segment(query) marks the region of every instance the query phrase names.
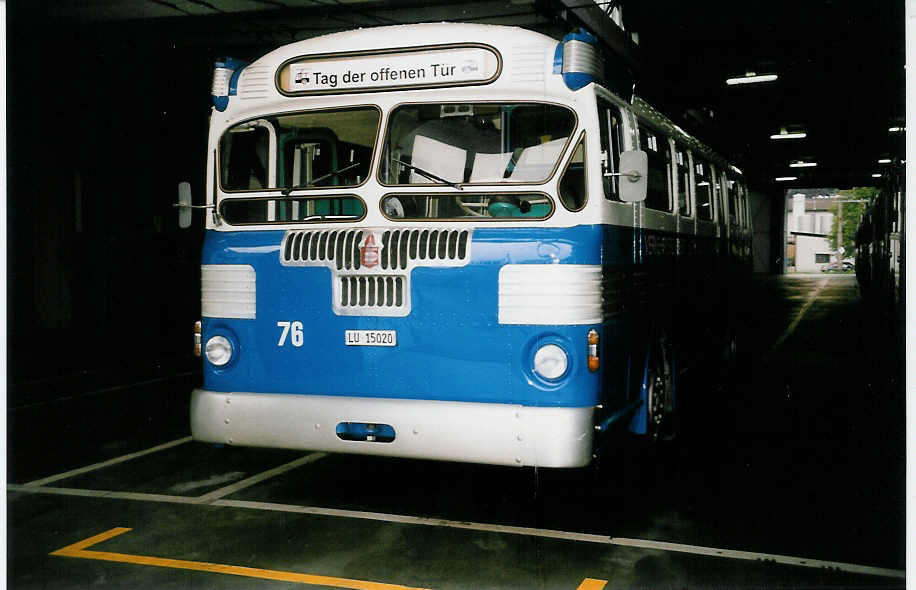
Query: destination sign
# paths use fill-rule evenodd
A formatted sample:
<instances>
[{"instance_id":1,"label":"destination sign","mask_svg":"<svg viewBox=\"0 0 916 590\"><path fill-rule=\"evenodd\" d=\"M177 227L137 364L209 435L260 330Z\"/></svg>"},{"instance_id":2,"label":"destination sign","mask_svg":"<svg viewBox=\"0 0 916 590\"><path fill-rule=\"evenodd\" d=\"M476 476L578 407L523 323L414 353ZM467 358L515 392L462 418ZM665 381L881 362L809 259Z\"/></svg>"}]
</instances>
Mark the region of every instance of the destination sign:
<instances>
[{"instance_id":1,"label":"destination sign","mask_svg":"<svg viewBox=\"0 0 916 590\"><path fill-rule=\"evenodd\" d=\"M300 58L281 67L278 77L278 84L281 91L287 94L319 94L360 92L408 87L417 88L487 83L498 77L500 66L499 59L493 50L481 47L459 47L402 52L329 57Z\"/></svg>"}]
</instances>

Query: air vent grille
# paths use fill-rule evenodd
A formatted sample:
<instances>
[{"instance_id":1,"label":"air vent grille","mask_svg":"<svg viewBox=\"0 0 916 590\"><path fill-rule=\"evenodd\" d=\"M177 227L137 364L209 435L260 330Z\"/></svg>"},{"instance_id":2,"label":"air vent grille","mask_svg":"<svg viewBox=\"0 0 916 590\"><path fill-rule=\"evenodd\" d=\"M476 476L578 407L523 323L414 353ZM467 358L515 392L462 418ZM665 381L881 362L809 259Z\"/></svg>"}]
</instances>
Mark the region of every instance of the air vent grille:
<instances>
[{"instance_id":1,"label":"air vent grille","mask_svg":"<svg viewBox=\"0 0 916 590\"><path fill-rule=\"evenodd\" d=\"M339 230L300 230L287 232L281 247L281 263L288 266L328 266L339 271L357 271L364 267L373 268L377 266L383 270L406 270L415 266L451 266L464 265L469 261L472 229L435 229L405 228L382 230L361 229ZM371 259L365 258L362 249L367 247L374 250L375 254ZM373 233L373 243L370 247L363 239Z\"/></svg>"},{"instance_id":2,"label":"air vent grille","mask_svg":"<svg viewBox=\"0 0 916 590\"><path fill-rule=\"evenodd\" d=\"M273 86L273 81L270 72L270 68L266 66L248 66L242 72L239 77L237 93L241 100L267 98Z\"/></svg>"},{"instance_id":3,"label":"air vent grille","mask_svg":"<svg viewBox=\"0 0 916 590\"><path fill-rule=\"evenodd\" d=\"M339 315L366 316L408 316L411 310L411 270L417 267L460 267L468 264L471 257L473 230L465 227L405 228L367 228L288 230L284 236L279 255L281 265L289 267L324 267L331 270L332 300L334 312Z\"/></svg>"},{"instance_id":4,"label":"air vent grille","mask_svg":"<svg viewBox=\"0 0 916 590\"><path fill-rule=\"evenodd\" d=\"M405 308L407 298L405 294L406 277L395 275L342 275L337 278L339 282L338 296L334 298L341 309L371 310L373 308L388 308L401 309Z\"/></svg>"},{"instance_id":5,"label":"air vent grille","mask_svg":"<svg viewBox=\"0 0 916 590\"><path fill-rule=\"evenodd\" d=\"M253 267L249 265L211 265L203 264L201 268L201 311L203 317L224 318L256 319L256 273Z\"/></svg>"},{"instance_id":6,"label":"air vent grille","mask_svg":"<svg viewBox=\"0 0 916 590\"><path fill-rule=\"evenodd\" d=\"M510 70L513 83L534 83L539 84L544 82L545 55L542 47L536 46L520 46L512 48L510 62L512 64Z\"/></svg>"}]
</instances>

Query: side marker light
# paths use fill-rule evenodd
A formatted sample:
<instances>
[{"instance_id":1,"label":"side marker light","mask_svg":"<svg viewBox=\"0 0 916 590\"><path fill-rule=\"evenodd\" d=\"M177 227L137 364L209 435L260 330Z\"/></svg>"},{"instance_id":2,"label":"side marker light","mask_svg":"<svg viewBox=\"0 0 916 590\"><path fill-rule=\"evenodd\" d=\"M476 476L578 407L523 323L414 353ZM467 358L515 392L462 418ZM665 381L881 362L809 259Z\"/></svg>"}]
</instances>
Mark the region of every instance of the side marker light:
<instances>
[{"instance_id":1,"label":"side marker light","mask_svg":"<svg viewBox=\"0 0 916 590\"><path fill-rule=\"evenodd\" d=\"M598 370L600 366L599 351L598 352L599 339L599 335L597 331L592 328L588 333L587 337L588 349L587 364L589 371L594 372Z\"/></svg>"},{"instance_id":2,"label":"side marker light","mask_svg":"<svg viewBox=\"0 0 916 590\"><path fill-rule=\"evenodd\" d=\"M197 320L194 325L194 353L196 357L201 357L202 351L201 321Z\"/></svg>"}]
</instances>

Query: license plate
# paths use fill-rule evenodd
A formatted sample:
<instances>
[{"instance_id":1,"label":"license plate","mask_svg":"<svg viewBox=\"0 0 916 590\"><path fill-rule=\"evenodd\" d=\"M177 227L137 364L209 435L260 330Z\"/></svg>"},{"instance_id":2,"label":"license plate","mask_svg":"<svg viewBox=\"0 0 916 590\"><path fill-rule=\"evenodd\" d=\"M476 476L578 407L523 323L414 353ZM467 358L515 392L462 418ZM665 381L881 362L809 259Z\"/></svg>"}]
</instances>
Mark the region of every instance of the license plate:
<instances>
[{"instance_id":1,"label":"license plate","mask_svg":"<svg viewBox=\"0 0 916 590\"><path fill-rule=\"evenodd\" d=\"M397 345L397 335L395 330L345 330L345 342L347 346L382 346L393 347Z\"/></svg>"}]
</instances>

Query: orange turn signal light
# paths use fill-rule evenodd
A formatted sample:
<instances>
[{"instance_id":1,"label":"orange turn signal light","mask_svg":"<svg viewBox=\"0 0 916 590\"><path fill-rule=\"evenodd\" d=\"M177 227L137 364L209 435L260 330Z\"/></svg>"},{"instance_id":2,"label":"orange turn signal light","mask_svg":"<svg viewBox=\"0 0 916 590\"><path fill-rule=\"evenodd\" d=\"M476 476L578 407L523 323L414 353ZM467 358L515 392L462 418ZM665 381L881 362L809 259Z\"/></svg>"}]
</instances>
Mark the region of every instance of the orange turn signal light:
<instances>
[{"instance_id":1,"label":"orange turn signal light","mask_svg":"<svg viewBox=\"0 0 916 590\"><path fill-rule=\"evenodd\" d=\"M194 325L194 353L197 357L201 357L201 350L202 346L201 339L201 321L197 321Z\"/></svg>"},{"instance_id":2,"label":"orange turn signal light","mask_svg":"<svg viewBox=\"0 0 916 590\"><path fill-rule=\"evenodd\" d=\"M589 371L594 372L598 370L600 366L600 362L598 354L599 335L596 330L593 329L588 332L587 338L588 348L587 364Z\"/></svg>"}]
</instances>

